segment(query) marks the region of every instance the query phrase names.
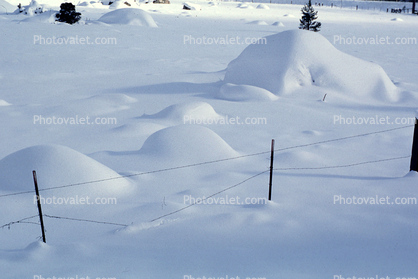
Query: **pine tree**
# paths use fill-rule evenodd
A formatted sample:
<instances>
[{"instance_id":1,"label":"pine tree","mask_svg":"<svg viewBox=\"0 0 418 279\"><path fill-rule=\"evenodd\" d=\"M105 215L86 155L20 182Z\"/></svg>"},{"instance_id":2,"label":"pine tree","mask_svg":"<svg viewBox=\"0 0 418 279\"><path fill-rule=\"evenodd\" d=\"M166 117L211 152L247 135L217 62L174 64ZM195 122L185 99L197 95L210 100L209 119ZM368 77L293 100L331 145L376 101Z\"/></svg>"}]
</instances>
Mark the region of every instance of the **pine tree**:
<instances>
[{"instance_id":1,"label":"pine tree","mask_svg":"<svg viewBox=\"0 0 418 279\"><path fill-rule=\"evenodd\" d=\"M81 19L81 13L76 12L75 7L72 3L63 3L60 5L60 9L59 13L56 14L56 21L63 22L70 24L73 24L77 22Z\"/></svg>"},{"instance_id":2,"label":"pine tree","mask_svg":"<svg viewBox=\"0 0 418 279\"><path fill-rule=\"evenodd\" d=\"M300 25L299 29L310 30L316 32L320 31L321 23L316 21L318 12L314 10L313 6L312 8L311 0L309 0L309 3L304 6L301 10L302 14L302 18L300 20Z\"/></svg>"}]
</instances>

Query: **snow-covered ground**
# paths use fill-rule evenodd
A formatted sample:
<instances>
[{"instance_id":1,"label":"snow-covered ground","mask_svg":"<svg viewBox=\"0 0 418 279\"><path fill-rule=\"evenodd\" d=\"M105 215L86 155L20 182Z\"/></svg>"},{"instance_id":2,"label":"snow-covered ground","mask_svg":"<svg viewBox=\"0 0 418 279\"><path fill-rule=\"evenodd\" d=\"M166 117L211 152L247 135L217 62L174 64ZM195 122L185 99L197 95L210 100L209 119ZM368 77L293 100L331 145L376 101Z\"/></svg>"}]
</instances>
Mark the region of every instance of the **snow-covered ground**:
<instances>
[{"instance_id":1,"label":"snow-covered ground","mask_svg":"<svg viewBox=\"0 0 418 279\"><path fill-rule=\"evenodd\" d=\"M0 278L115 278L119 279L264 278L344 278L363 277L416 278L418 274L417 255L417 173L409 171L414 119L418 114L417 64L418 16L386 13L371 8L382 3L370 3L371 10L361 10L315 7L323 27L319 33L298 30L301 5L195 1L187 3L195 10L182 10L183 2L173 0L170 5L147 4L128 1L132 8L123 10L123 2L114 3L111 7L94 2L77 2L77 11L82 13L81 23L70 25L53 22L61 1L40 2L46 11L40 15L10 14L10 10L20 2L0 0L0 113L1 125L0 142L0 225L33 217L0 229ZM32 170L36 170L41 194L47 244L38 241L41 233L33 191ZM275 153L272 201L267 203L271 139L275 139ZM85 222L80 219L107 223Z\"/></svg>"}]
</instances>

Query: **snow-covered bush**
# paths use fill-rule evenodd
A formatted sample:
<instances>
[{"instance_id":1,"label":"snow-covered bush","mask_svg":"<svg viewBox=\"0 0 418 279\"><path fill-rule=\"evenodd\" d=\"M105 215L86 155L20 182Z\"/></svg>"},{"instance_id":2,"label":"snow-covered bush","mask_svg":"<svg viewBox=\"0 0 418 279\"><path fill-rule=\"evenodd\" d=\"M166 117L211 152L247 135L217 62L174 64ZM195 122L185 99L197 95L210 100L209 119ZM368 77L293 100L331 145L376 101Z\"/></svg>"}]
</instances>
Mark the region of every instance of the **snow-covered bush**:
<instances>
[{"instance_id":1,"label":"snow-covered bush","mask_svg":"<svg viewBox=\"0 0 418 279\"><path fill-rule=\"evenodd\" d=\"M29 5L25 6L22 6L20 3L18 6L18 10L16 10L20 13L23 13L27 15L31 15L40 14L46 11L46 10L43 5L40 5L36 0L32 0Z\"/></svg>"},{"instance_id":2,"label":"snow-covered bush","mask_svg":"<svg viewBox=\"0 0 418 279\"><path fill-rule=\"evenodd\" d=\"M77 22L81 19L81 13L77 12L76 13L75 6L71 3L69 3L65 2L67 3L62 3L60 7L60 11L56 14L56 21L63 22L70 24L73 24Z\"/></svg>"}]
</instances>

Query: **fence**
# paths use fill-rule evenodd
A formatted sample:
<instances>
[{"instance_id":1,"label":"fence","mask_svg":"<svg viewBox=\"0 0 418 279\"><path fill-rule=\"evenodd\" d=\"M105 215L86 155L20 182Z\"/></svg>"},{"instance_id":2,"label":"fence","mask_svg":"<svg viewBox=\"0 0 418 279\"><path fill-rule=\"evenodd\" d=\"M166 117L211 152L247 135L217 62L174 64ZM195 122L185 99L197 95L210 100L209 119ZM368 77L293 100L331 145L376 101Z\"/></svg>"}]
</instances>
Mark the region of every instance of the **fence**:
<instances>
[{"instance_id":1,"label":"fence","mask_svg":"<svg viewBox=\"0 0 418 279\"><path fill-rule=\"evenodd\" d=\"M176 170L195 167L210 164L214 164L243 158L270 154L271 158L270 164L270 168L257 173L237 183L204 197L201 201L209 199L215 196L244 184L253 179L266 173L270 172L269 191L269 200L271 200L272 182L272 177L273 171L285 171L296 170L300 171L307 170L318 170L344 168L348 168L361 165L371 164L411 158L410 171L418 171L418 119L415 119L415 125L412 149L412 155L403 156L374 160L350 163L339 165L315 167L305 167L273 168L273 164L274 152L280 152L288 150L302 148L334 142L341 141L378 134L414 127L411 125L373 132L344 137L305 144L286 147L284 148L274 149L274 140L272 141L271 150L217 160L162 169L105 179L58 186L41 189L37 188L36 172L34 171L34 177L35 191L39 201L39 192L78 186L130 177ZM126 227L130 225L114 222L109 222L76 218L57 216L47 214L43 214L39 202L38 202L39 215L35 215L28 217L2 225L0 228L9 228L15 224L32 224L41 225L42 231L42 240L46 242L43 224L43 217L50 218L73 221L94 223ZM149 222L153 222L185 210L193 206L200 204L195 201L186 206L166 214L154 218L150 218ZM0 195L1 198L32 193L33 191L18 192ZM39 216L41 222L30 221Z\"/></svg>"},{"instance_id":2,"label":"fence","mask_svg":"<svg viewBox=\"0 0 418 279\"><path fill-rule=\"evenodd\" d=\"M395 12L412 13L412 8L413 2L403 2L381 1L365 1L345 0L341 1L335 0L311 0L312 5L324 7L339 8L361 10L368 10L388 12ZM261 3L280 4L301 5L305 5L309 0L240 0L239 2ZM220 0L226 2L238 2L238 0Z\"/></svg>"}]
</instances>

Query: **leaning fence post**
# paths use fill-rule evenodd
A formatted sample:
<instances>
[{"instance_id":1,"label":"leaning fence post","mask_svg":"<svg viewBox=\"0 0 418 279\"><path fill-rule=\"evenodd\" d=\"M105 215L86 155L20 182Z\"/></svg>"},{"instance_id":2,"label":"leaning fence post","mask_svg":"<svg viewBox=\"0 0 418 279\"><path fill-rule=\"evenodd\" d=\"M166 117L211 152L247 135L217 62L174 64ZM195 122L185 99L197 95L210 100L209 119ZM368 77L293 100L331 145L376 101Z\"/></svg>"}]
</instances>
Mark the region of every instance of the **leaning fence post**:
<instances>
[{"instance_id":1,"label":"leaning fence post","mask_svg":"<svg viewBox=\"0 0 418 279\"><path fill-rule=\"evenodd\" d=\"M35 188L36 197L37 201L38 210L40 219L40 223L42 232L42 239L45 244L46 242L45 231L44 227L42 211L41 205L39 192L38 187L36 171L34 169L33 171L33 176Z\"/></svg>"},{"instance_id":2,"label":"leaning fence post","mask_svg":"<svg viewBox=\"0 0 418 279\"><path fill-rule=\"evenodd\" d=\"M414 139L413 137L413 140L412 153L411 158L410 171L414 171L418 172L418 118L415 118Z\"/></svg>"},{"instance_id":3,"label":"leaning fence post","mask_svg":"<svg viewBox=\"0 0 418 279\"><path fill-rule=\"evenodd\" d=\"M272 191L272 186L273 170L274 152L274 147L275 141L276 140L272 139L271 146L271 150L270 165L270 169L269 186L269 195L268 200L271 201Z\"/></svg>"}]
</instances>

